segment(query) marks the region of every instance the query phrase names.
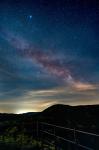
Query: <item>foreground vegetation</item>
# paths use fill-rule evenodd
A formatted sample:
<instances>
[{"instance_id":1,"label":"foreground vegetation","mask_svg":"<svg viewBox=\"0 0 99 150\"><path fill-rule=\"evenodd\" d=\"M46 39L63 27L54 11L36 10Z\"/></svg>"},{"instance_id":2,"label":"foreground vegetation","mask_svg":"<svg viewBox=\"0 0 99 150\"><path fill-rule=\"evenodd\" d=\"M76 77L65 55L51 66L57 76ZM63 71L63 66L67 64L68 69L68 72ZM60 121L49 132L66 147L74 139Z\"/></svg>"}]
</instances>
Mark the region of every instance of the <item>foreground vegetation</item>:
<instances>
[{"instance_id":1,"label":"foreground vegetation","mask_svg":"<svg viewBox=\"0 0 99 150\"><path fill-rule=\"evenodd\" d=\"M17 129L18 128L14 127L13 128L9 130L7 129L6 133L2 135L0 135L0 150L5 150L9 148L11 150L21 150L19 149L24 150L40 150L41 148L41 142L38 141L31 136L27 135L26 134L24 130L19 133L21 134L17 133Z\"/></svg>"},{"instance_id":2,"label":"foreground vegetation","mask_svg":"<svg viewBox=\"0 0 99 150\"><path fill-rule=\"evenodd\" d=\"M26 129L27 128L22 128L24 129L19 132L18 130L20 130L16 127L13 127L11 128L6 129L4 133L1 135L0 136L0 150L8 150L6 149L13 150L41 150L42 148L42 146L47 148L45 149L48 150L54 150L55 148L51 146L50 147L46 144L42 145L42 143L39 138L38 140L36 136L35 139L33 136L29 135L29 134Z\"/></svg>"}]
</instances>

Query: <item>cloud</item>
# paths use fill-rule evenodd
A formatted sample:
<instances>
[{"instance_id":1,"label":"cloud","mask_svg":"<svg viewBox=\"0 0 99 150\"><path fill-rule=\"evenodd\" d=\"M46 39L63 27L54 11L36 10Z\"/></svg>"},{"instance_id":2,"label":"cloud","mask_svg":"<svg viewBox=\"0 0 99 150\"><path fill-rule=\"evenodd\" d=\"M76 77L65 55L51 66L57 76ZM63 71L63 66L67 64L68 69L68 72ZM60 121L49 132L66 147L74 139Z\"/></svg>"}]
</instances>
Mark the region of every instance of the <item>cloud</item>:
<instances>
[{"instance_id":1,"label":"cloud","mask_svg":"<svg viewBox=\"0 0 99 150\"><path fill-rule=\"evenodd\" d=\"M92 84L79 82L74 82L73 84L73 88L74 88L79 91L93 90L97 89L97 86Z\"/></svg>"},{"instance_id":2,"label":"cloud","mask_svg":"<svg viewBox=\"0 0 99 150\"><path fill-rule=\"evenodd\" d=\"M8 97L8 98L4 100L0 100L0 111L5 112L21 113L29 111L41 111L54 104L58 104L60 103L68 105L82 105L97 104L99 101L99 90L96 91L94 88L92 91L92 89L80 91L81 90L76 90L72 88L64 86L60 87L59 87L43 90L45 89L35 90L24 90L24 95L20 95L20 99L19 97L15 97L12 99ZM19 90L20 92L20 89Z\"/></svg>"}]
</instances>

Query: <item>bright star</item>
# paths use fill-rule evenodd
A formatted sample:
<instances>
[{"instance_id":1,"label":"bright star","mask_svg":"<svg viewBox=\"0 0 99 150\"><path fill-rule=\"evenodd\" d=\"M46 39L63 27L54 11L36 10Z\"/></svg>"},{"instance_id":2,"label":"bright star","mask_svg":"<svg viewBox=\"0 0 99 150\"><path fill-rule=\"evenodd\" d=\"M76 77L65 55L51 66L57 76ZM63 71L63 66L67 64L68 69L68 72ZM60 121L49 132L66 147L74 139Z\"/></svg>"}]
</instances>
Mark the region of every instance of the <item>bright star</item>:
<instances>
[{"instance_id":1,"label":"bright star","mask_svg":"<svg viewBox=\"0 0 99 150\"><path fill-rule=\"evenodd\" d=\"M33 16L31 15L29 15L29 17L31 20Z\"/></svg>"}]
</instances>

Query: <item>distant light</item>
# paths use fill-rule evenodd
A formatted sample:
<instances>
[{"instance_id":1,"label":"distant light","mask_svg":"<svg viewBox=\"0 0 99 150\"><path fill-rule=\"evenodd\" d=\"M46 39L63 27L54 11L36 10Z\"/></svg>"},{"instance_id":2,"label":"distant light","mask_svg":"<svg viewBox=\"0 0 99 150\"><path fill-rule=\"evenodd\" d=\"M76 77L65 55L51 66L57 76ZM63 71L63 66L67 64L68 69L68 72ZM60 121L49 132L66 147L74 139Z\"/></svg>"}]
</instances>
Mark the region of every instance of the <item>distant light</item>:
<instances>
[{"instance_id":1,"label":"distant light","mask_svg":"<svg viewBox=\"0 0 99 150\"><path fill-rule=\"evenodd\" d=\"M31 112L39 112L35 109L19 109L21 110L16 110L15 114L16 113L17 114L21 114Z\"/></svg>"}]
</instances>

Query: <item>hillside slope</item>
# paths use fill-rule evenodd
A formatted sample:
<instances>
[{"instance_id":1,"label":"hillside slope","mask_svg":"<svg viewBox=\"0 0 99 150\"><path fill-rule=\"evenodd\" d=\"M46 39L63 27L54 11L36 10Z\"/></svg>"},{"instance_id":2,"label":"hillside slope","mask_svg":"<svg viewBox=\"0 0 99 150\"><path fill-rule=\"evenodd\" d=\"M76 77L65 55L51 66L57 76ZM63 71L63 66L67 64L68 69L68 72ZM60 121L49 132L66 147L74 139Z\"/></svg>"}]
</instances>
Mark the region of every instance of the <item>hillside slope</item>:
<instances>
[{"instance_id":1,"label":"hillside slope","mask_svg":"<svg viewBox=\"0 0 99 150\"><path fill-rule=\"evenodd\" d=\"M98 117L99 111L99 105L80 106L72 106L57 104L58 105L54 105L48 108L42 112L41 112L39 117L40 119L40 120L56 124L69 127L74 128L85 130L93 132L99 132L99 121Z\"/></svg>"}]
</instances>

